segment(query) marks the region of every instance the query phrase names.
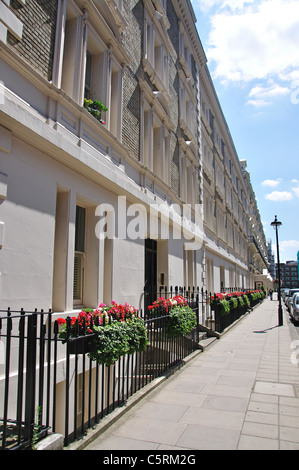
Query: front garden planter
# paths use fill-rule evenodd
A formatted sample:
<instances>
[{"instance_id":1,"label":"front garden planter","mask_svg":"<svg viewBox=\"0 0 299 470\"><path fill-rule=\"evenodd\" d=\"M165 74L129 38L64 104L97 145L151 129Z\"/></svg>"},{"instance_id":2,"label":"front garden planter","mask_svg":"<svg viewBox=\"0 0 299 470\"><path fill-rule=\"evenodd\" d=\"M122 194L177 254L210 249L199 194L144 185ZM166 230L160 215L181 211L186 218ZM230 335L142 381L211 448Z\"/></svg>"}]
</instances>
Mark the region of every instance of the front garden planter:
<instances>
[{"instance_id":1,"label":"front garden planter","mask_svg":"<svg viewBox=\"0 0 299 470\"><path fill-rule=\"evenodd\" d=\"M74 337L70 337L67 342L69 355L70 354L85 354L89 353L91 349L91 344L90 344L93 335L85 335L87 336Z\"/></svg>"},{"instance_id":2,"label":"front garden planter","mask_svg":"<svg viewBox=\"0 0 299 470\"><path fill-rule=\"evenodd\" d=\"M148 344L147 335L147 331L143 320L137 316L137 310L133 307L127 304L121 305L113 301L112 306L108 307L103 303L96 309L84 309L79 313L78 317L59 318L57 322L60 328L59 335L63 342L67 344L67 351L71 354L88 354L88 356L99 364L112 365L121 357L136 352L140 352L145 350Z\"/></svg>"},{"instance_id":3,"label":"front garden planter","mask_svg":"<svg viewBox=\"0 0 299 470\"><path fill-rule=\"evenodd\" d=\"M197 323L196 315L188 304L187 300L179 295L172 298L166 299L161 297L150 306L147 308L151 316L156 317L160 316L166 320L164 325L166 337L170 338L182 336L186 335L196 327Z\"/></svg>"},{"instance_id":4,"label":"front garden planter","mask_svg":"<svg viewBox=\"0 0 299 470\"><path fill-rule=\"evenodd\" d=\"M252 310L253 302L261 302L265 297L265 291L263 290L248 291L244 292L218 293L211 297L211 300L216 307L215 312L215 329L220 332L233 323L248 311Z\"/></svg>"}]
</instances>

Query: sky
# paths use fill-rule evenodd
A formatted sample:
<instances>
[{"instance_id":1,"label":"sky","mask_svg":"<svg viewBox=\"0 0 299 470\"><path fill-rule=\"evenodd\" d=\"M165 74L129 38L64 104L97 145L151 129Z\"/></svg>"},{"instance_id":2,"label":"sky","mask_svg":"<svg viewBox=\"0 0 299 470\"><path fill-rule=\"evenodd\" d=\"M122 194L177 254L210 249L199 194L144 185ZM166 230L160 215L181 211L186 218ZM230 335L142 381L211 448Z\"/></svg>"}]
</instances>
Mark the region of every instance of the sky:
<instances>
[{"instance_id":1,"label":"sky","mask_svg":"<svg viewBox=\"0 0 299 470\"><path fill-rule=\"evenodd\" d=\"M278 232L279 242L280 262L297 259L299 248L299 0L191 0L197 20L197 29L208 60L208 67L225 117L232 136L239 159L245 159L255 194L266 238L272 240L272 249L276 257L276 237L274 229L270 225L276 216L283 223Z\"/></svg>"}]
</instances>

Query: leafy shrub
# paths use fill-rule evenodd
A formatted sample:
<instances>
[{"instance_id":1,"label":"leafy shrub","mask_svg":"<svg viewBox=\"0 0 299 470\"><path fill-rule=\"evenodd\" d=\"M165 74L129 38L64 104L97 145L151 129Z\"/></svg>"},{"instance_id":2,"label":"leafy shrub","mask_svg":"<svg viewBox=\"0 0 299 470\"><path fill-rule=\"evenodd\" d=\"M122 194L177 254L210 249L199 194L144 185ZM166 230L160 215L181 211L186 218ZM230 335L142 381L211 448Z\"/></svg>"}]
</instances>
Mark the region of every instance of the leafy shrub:
<instances>
[{"instance_id":1,"label":"leafy shrub","mask_svg":"<svg viewBox=\"0 0 299 470\"><path fill-rule=\"evenodd\" d=\"M238 299L235 297L231 297L229 301L230 307L231 310L236 309L238 306Z\"/></svg>"},{"instance_id":2,"label":"leafy shrub","mask_svg":"<svg viewBox=\"0 0 299 470\"><path fill-rule=\"evenodd\" d=\"M108 109L101 101L95 100L88 100L84 97L84 108L86 108L88 112L94 116L97 120L103 124L105 124L105 121L103 121L102 116L102 112L106 112Z\"/></svg>"},{"instance_id":3,"label":"leafy shrub","mask_svg":"<svg viewBox=\"0 0 299 470\"><path fill-rule=\"evenodd\" d=\"M244 303L247 308L250 307L250 302L248 297L245 293L243 297Z\"/></svg>"},{"instance_id":4,"label":"leafy shrub","mask_svg":"<svg viewBox=\"0 0 299 470\"><path fill-rule=\"evenodd\" d=\"M122 305L112 301L109 307L101 303L97 309L83 309L78 316L66 319L60 317L57 321L60 330L59 336L65 344L70 338L86 336L88 340L89 350L89 357L101 364L112 365L119 357L132 353L145 350L148 343L147 336L147 330L143 319L137 316L137 310L133 307L126 303Z\"/></svg>"},{"instance_id":5,"label":"leafy shrub","mask_svg":"<svg viewBox=\"0 0 299 470\"><path fill-rule=\"evenodd\" d=\"M110 324L103 326L94 326L95 337L91 344L91 349L88 356L93 360L97 361L100 364L105 364L108 366L114 364L121 356L126 355L129 351L129 346L127 334L126 323L113 320Z\"/></svg>"},{"instance_id":6,"label":"leafy shrub","mask_svg":"<svg viewBox=\"0 0 299 470\"><path fill-rule=\"evenodd\" d=\"M122 356L140 351L144 351L148 344L146 328L144 322L141 318L135 317L125 322L113 320L104 326L94 326L93 331L95 336L91 344L91 349L89 353L90 358L100 364L104 364L108 366L113 364Z\"/></svg>"},{"instance_id":7,"label":"leafy shrub","mask_svg":"<svg viewBox=\"0 0 299 470\"><path fill-rule=\"evenodd\" d=\"M147 329L144 322L141 318L137 317L133 317L132 319L126 322L127 338L129 346L129 354L136 352L140 352L144 351L149 343L147 336Z\"/></svg>"},{"instance_id":8,"label":"leafy shrub","mask_svg":"<svg viewBox=\"0 0 299 470\"><path fill-rule=\"evenodd\" d=\"M219 301L220 313L222 316L225 315L229 313L231 308L230 305L230 301L229 301L225 299Z\"/></svg>"},{"instance_id":9,"label":"leafy shrub","mask_svg":"<svg viewBox=\"0 0 299 470\"><path fill-rule=\"evenodd\" d=\"M192 309L188 306L184 305L185 306L176 306L172 308L167 316L166 333L168 337L175 337L184 335L188 333L195 327L197 323L195 314Z\"/></svg>"}]
</instances>

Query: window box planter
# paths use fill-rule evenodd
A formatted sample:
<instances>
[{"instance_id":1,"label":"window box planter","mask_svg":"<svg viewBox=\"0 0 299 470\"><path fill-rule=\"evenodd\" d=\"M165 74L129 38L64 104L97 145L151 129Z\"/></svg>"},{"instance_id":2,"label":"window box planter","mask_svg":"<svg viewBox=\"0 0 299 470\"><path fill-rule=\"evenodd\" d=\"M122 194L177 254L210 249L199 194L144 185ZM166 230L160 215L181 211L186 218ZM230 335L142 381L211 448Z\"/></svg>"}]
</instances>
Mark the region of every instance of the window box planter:
<instances>
[{"instance_id":1,"label":"window box planter","mask_svg":"<svg viewBox=\"0 0 299 470\"><path fill-rule=\"evenodd\" d=\"M85 335L87 336L74 337L70 337L67 341L68 353L71 354L86 354L90 352L91 348L91 343L93 335Z\"/></svg>"},{"instance_id":2,"label":"window box planter","mask_svg":"<svg viewBox=\"0 0 299 470\"><path fill-rule=\"evenodd\" d=\"M137 310L128 304L122 305L112 302L112 306L108 307L102 303L96 310L91 309L83 310L79 313L78 317L74 317L65 319L60 318L57 321L60 330L59 335L63 342L67 344L67 351L71 354L88 354L91 359L99 363L108 366L112 365L121 357L138 351L140 352L145 350L148 344L146 327L143 320L137 316Z\"/></svg>"},{"instance_id":3,"label":"window box planter","mask_svg":"<svg viewBox=\"0 0 299 470\"><path fill-rule=\"evenodd\" d=\"M165 331L168 338L183 336L189 333L197 324L196 315L188 304L187 300L183 297L179 295L168 299L160 298L147 308L151 316L155 317L160 316L165 316L166 320L165 325Z\"/></svg>"}]
</instances>

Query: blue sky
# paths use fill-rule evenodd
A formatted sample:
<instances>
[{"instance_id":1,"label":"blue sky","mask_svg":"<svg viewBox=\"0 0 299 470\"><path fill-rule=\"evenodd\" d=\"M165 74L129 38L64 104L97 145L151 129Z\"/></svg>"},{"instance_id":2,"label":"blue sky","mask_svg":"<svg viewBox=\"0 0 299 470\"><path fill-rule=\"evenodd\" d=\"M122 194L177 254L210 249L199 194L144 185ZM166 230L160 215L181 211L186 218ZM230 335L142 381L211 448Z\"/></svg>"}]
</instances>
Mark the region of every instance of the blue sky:
<instances>
[{"instance_id":1,"label":"blue sky","mask_svg":"<svg viewBox=\"0 0 299 470\"><path fill-rule=\"evenodd\" d=\"M299 0L191 0L197 19L197 27L208 61L208 65L217 94L240 159L246 159L264 228L266 239L272 239L272 247L276 257L275 232L270 225L276 215L282 223L279 233L280 261L296 260L299 249Z\"/></svg>"}]
</instances>

